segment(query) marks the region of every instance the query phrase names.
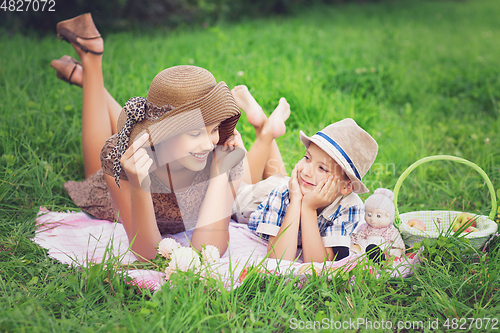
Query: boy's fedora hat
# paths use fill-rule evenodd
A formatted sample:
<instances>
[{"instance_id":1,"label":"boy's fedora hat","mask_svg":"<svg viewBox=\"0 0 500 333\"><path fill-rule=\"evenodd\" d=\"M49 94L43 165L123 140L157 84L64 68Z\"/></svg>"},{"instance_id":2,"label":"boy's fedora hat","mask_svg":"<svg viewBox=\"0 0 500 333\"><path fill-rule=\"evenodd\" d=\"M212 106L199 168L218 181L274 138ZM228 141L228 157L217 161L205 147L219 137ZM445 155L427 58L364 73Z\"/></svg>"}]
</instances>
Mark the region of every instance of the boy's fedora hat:
<instances>
[{"instance_id":1,"label":"boy's fedora hat","mask_svg":"<svg viewBox=\"0 0 500 333\"><path fill-rule=\"evenodd\" d=\"M240 116L240 111L228 87L223 81L217 83L213 75L207 70L199 67L182 65L165 69L156 75L151 84L146 98L140 97L133 97L126 102L119 116L117 126L117 145L110 152L106 158L113 160L115 180L119 185L119 176L121 169L120 158L129 146L144 133L148 132L150 136L149 145L152 146L164 140L185 132L219 122L219 144L223 143L232 135L237 122Z\"/></svg>"},{"instance_id":2,"label":"boy's fedora hat","mask_svg":"<svg viewBox=\"0 0 500 333\"><path fill-rule=\"evenodd\" d=\"M374 139L369 134L356 124L353 119L347 118L326 127L309 138L300 130L300 139L307 149L312 141L338 163L351 181L353 185L353 192L358 193L364 193L369 192L368 188L362 183L362 178L368 171L374 162L378 151L378 145Z\"/></svg>"}]
</instances>

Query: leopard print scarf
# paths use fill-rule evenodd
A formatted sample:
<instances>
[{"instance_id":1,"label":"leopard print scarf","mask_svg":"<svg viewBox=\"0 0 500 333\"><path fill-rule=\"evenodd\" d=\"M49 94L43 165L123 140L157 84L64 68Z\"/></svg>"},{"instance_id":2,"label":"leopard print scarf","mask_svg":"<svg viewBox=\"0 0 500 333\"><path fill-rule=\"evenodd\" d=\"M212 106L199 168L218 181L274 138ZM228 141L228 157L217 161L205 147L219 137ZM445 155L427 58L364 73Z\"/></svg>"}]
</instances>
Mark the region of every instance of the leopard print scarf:
<instances>
[{"instance_id":1,"label":"leopard print scarf","mask_svg":"<svg viewBox=\"0 0 500 333\"><path fill-rule=\"evenodd\" d=\"M106 159L113 159L113 172L116 184L120 187L119 181L119 177L122 167L120 160L123 154L129 148L130 135L135 124L143 120L146 115L146 98L140 97L132 97L124 104L124 111L126 112L127 118L125 125L117 134L117 145L110 151L106 157Z\"/></svg>"}]
</instances>

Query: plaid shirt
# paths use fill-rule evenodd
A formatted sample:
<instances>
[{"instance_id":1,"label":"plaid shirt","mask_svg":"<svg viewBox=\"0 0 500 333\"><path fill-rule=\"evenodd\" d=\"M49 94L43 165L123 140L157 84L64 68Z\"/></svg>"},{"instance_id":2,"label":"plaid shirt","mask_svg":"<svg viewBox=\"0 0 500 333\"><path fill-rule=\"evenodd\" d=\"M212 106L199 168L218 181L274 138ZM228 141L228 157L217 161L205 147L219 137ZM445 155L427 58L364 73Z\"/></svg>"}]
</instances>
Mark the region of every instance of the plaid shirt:
<instances>
[{"instance_id":1,"label":"plaid shirt","mask_svg":"<svg viewBox=\"0 0 500 333\"><path fill-rule=\"evenodd\" d=\"M344 246L350 247L350 236L357 226L361 218L364 218L364 207L363 203L357 194L353 193L346 196L340 196L331 204L324 209L317 218L318 228L325 247ZM270 193L267 199L258 206L257 210L250 215L248 226L253 232L265 239L268 240L270 236L276 236L279 231L290 203L289 191L288 184L276 188ZM301 231L299 227L298 244L301 244Z\"/></svg>"}]
</instances>

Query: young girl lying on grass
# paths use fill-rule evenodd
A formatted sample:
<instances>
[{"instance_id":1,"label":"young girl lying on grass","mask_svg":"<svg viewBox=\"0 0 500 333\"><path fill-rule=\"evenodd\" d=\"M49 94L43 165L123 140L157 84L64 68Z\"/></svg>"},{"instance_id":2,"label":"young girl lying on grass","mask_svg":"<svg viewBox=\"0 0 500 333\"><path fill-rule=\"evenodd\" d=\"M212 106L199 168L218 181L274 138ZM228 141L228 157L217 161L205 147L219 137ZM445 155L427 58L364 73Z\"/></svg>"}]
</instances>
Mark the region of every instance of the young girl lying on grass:
<instances>
[{"instance_id":1,"label":"young girl lying on grass","mask_svg":"<svg viewBox=\"0 0 500 333\"><path fill-rule=\"evenodd\" d=\"M217 247L221 254L226 251L229 239L228 226L235 193L241 193L245 186L239 187L240 180L249 185L276 174L287 174L274 138L285 134L285 122L291 111L284 97L268 119L264 113L248 113L249 122L256 128L256 140L247 156L248 163L242 163L241 159L246 152L235 126L240 114L232 94L224 82L217 83L210 71L194 66L175 66L160 72L152 81L147 98L138 97L130 98L122 109L104 87L102 69L103 40L95 27L89 13L57 24L57 32L60 37L71 43L81 62L66 56L51 63L60 78L83 88L82 126L82 147L86 180L82 182L68 182L63 185L78 207L100 219L117 220L123 223L133 250L140 258L154 258L162 233L178 233L195 226L191 243L197 250L209 244ZM245 98L239 98L249 93L245 86L234 88L233 93L245 109Z\"/></svg>"}]
</instances>

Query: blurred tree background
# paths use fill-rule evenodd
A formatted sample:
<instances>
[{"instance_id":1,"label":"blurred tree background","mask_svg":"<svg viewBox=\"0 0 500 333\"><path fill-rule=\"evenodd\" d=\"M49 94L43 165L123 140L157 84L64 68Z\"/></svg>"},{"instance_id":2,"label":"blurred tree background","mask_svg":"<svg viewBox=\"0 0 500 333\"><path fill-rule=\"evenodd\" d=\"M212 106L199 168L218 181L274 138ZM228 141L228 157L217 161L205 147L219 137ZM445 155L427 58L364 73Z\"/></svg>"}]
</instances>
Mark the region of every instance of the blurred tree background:
<instances>
[{"instance_id":1,"label":"blurred tree background","mask_svg":"<svg viewBox=\"0 0 500 333\"><path fill-rule=\"evenodd\" d=\"M39 2L41 9L42 3L46 4L45 11L26 10L29 1L24 1L23 11L10 10L20 5L21 1L6 0L4 8L0 12L0 28L9 33L36 33L40 34L53 33L57 22L88 12L92 13L94 20L98 21L100 31L126 31L153 28L171 28L195 26L207 27L222 21L233 21L250 18L281 14L287 14L315 3L329 3L340 4L350 2L376 2L381 0L256 0L250 1L242 0L103 0L32 0L32 2ZM48 12L50 1L52 1L54 11Z\"/></svg>"}]
</instances>

